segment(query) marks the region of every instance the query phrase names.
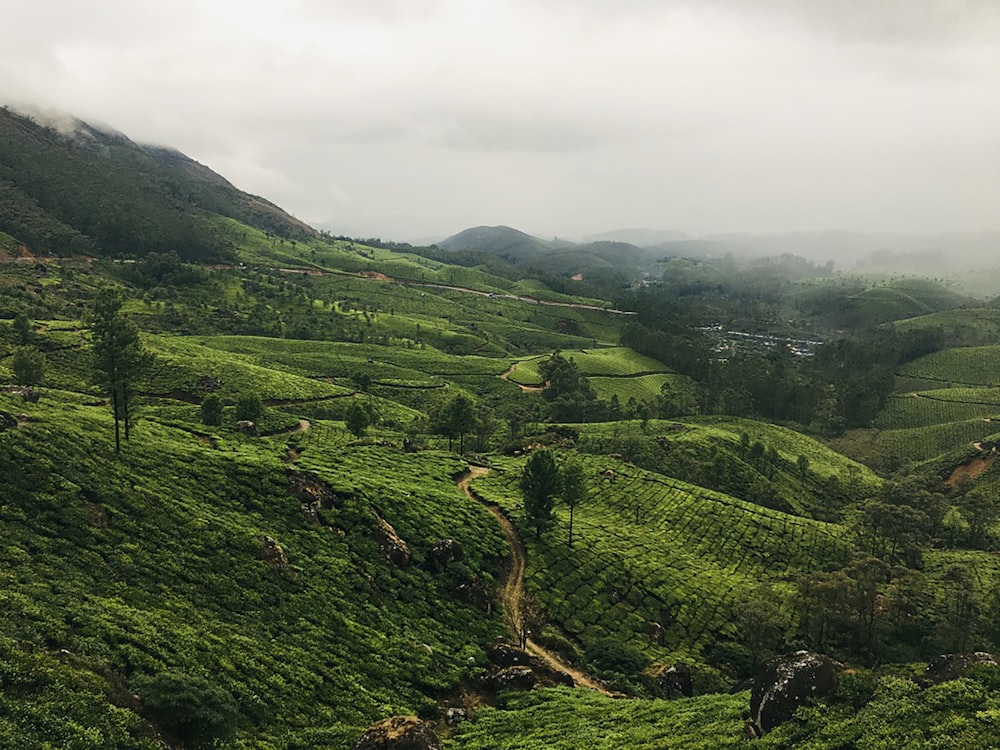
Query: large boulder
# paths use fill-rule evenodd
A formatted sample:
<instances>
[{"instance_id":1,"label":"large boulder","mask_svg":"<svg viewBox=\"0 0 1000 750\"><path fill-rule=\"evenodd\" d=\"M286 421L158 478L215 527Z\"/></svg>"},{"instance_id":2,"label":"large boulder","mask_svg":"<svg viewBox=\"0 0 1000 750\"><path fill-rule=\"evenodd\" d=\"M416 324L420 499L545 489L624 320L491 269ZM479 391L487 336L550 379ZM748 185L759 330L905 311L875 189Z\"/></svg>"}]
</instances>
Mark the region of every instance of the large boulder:
<instances>
[{"instance_id":1,"label":"large boulder","mask_svg":"<svg viewBox=\"0 0 1000 750\"><path fill-rule=\"evenodd\" d=\"M396 716L384 720L374 725L365 731L354 746L352 750L440 750L441 746L438 738L431 728L415 716Z\"/></svg>"},{"instance_id":2,"label":"large boulder","mask_svg":"<svg viewBox=\"0 0 1000 750\"><path fill-rule=\"evenodd\" d=\"M686 664L678 662L671 666L663 669L656 678L657 685L662 694L667 698L688 697L693 696L693 677L690 669Z\"/></svg>"},{"instance_id":3,"label":"large boulder","mask_svg":"<svg viewBox=\"0 0 1000 750\"><path fill-rule=\"evenodd\" d=\"M376 542L382 554L389 563L398 568L404 568L408 566L411 556L410 550L406 542L398 536L394 528L377 513L373 510L375 516L376 524L373 535Z\"/></svg>"},{"instance_id":4,"label":"large boulder","mask_svg":"<svg viewBox=\"0 0 1000 750\"><path fill-rule=\"evenodd\" d=\"M487 647L487 656L490 662L500 667L527 666L531 665L532 659L527 652L510 643L503 640L496 640Z\"/></svg>"},{"instance_id":5,"label":"large boulder","mask_svg":"<svg viewBox=\"0 0 1000 750\"><path fill-rule=\"evenodd\" d=\"M499 669L490 673L487 678L488 685L496 692L507 691L525 691L530 690L535 686L536 676L532 668L523 666L516 666Z\"/></svg>"},{"instance_id":6,"label":"large boulder","mask_svg":"<svg viewBox=\"0 0 1000 750\"><path fill-rule=\"evenodd\" d=\"M768 662L754 680L751 690L749 731L755 736L761 736L782 723L791 719L798 707L832 695L836 689L838 674L844 666L827 656L804 650L777 657Z\"/></svg>"},{"instance_id":7,"label":"large boulder","mask_svg":"<svg viewBox=\"0 0 1000 750\"><path fill-rule=\"evenodd\" d=\"M288 491L299 500L301 510L306 517L315 523L321 523L319 511L334 508L340 508L346 503L346 498L338 494L317 476L310 474L293 472L288 476Z\"/></svg>"},{"instance_id":8,"label":"large boulder","mask_svg":"<svg viewBox=\"0 0 1000 750\"><path fill-rule=\"evenodd\" d=\"M439 573L443 572L447 569L449 565L455 562L461 562L464 558L464 551L459 543L455 539L447 538L434 543L428 553L427 558L427 566L431 571Z\"/></svg>"},{"instance_id":9,"label":"large boulder","mask_svg":"<svg viewBox=\"0 0 1000 750\"><path fill-rule=\"evenodd\" d=\"M923 675L924 681L931 684L937 684L961 678L974 666L981 665L999 666L996 658L988 652L974 652L972 653L946 654L937 657L930 661Z\"/></svg>"}]
</instances>

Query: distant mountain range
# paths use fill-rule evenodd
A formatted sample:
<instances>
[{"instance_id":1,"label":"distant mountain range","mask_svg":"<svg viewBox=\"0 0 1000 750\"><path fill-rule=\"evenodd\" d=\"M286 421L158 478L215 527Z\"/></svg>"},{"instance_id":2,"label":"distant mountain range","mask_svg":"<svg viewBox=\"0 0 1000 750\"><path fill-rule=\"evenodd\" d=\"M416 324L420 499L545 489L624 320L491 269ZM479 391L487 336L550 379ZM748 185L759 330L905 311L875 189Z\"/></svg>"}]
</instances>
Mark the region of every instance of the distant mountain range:
<instances>
[{"instance_id":1,"label":"distant mountain range","mask_svg":"<svg viewBox=\"0 0 1000 750\"><path fill-rule=\"evenodd\" d=\"M674 230L630 229L615 230L587 236L582 243L543 240L507 226L486 227L481 226L464 230L436 244L444 250L472 250L498 255L512 262L544 261L545 266L565 271L575 266L590 266L598 259L604 264L636 264L651 259L666 257L720 257L730 254L736 257L753 258L770 256L795 255L817 262L834 261L839 268L862 267L887 268L925 273L989 263L996 266L1000 242L1000 231L927 234L869 233L830 231L760 234L740 233L714 234L694 238Z\"/></svg>"},{"instance_id":2,"label":"distant mountain range","mask_svg":"<svg viewBox=\"0 0 1000 750\"><path fill-rule=\"evenodd\" d=\"M292 240L317 234L315 230L263 198L243 192L209 168L173 149L136 144L121 133L69 118L54 125L3 108L0 112L0 251L23 247L34 254L140 256L153 252L175 252L188 259L217 260L233 257L232 226L224 220L229 218Z\"/></svg>"}]
</instances>

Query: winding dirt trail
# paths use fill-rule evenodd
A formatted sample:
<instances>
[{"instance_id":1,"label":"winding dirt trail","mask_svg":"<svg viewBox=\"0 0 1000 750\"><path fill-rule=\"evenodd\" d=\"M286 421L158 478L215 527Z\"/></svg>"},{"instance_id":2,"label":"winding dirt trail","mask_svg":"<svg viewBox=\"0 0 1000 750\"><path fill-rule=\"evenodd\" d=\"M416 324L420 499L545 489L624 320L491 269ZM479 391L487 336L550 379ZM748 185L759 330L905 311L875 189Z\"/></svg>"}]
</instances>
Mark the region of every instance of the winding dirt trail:
<instances>
[{"instance_id":1,"label":"winding dirt trail","mask_svg":"<svg viewBox=\"0 0 1000 750\"><path fill-rule=\"evenodd\" d=\"M502 586L500 597L502 601L509 632L515 640L520 629L522 614L521 607L524 596L524 587L523 583L526 564L526 552L522 541L511 523L498 506L488 503L474 493L470 486L472 481L488 473L489 469L481 467L472 466L457 482L458 487L467 497L480 503L498 522L507 540L511 553L511 562ZM621 694L608 691L603 685L563 660L556 654L542 647L529 638L526 644L526 650L543 661L553 670L565 672L573 678L575 685L593 690L610 697L620 697Z\"/></svg>"},{"instance_id":2,"label":"winding dirt trail","mask_svg":"<svg viewBox=\"0 0 1000 750\"><path fill-rule=\"evenodd\" d=\"M543 391L543 387L539 386L532 386L524 385L515 381L510 380L510 376L516 369L518 363L514 362L506 371L499 375L499 378L516 385L521 391L526 392L539 393Z\"/></svg>"}]
</instances>

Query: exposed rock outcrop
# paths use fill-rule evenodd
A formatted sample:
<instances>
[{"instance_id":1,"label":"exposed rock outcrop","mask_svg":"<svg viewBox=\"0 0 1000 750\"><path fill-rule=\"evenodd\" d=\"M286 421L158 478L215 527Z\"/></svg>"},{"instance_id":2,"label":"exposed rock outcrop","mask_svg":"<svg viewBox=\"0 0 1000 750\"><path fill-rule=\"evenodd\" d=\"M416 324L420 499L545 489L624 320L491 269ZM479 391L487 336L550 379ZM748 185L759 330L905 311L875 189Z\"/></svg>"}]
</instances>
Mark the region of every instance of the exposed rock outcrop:
<instances>
[{"instance_id":1,"label":"exposed rock outcrop","mask_svg":"<svg viewBox=\"0 0 1000 750\"><path fill-rule=\"evenodd\" d=\"M464 558L464 551L459 543L455 539L447 538L434 543L428 553L427 558L427 567L432 571L438 573L444 572L453 562L461 562Z\"/></svg>"},{"instance_id":2,"label":"exposed rock outcrop","mask_svg":"<svg viewBox=\"0 0 1000 750\"><path fill-rule=\"evenodd\" d=\"M487 656L491 663L503 668L518 666L527 666L531 664L532 658L527 652L510 643L503 640L496 640L487 647Z\"/></svg>"},{"instance_id":3,"label":"exposed rock outcrop","mask_svg":"<svg viewBox=\"0 0 1000 750\"><path fill-rule=\"evenodd\" d=\"M317 476L310 474L292 472L288 477L288 491L299 500L301 509L304 515L316 524L322 523L318 511L342 507L348 498L338 494Z\"/></svg>"},{"instance_id":4,"label":"exposed rock outcrop","mask_svg":"<svg viewBox=\"0 0 1000 750\"><path fill-rule=\"evenodd\" d=\"M236 429L239 433L250 436L254 436L258 435L258 430L256 424L250 420L240 420L236 422Z\"/></svg>"},{"instance_id":5,"label":"exposed rock outcrop","mask_svg":"<svg viewBox=\"0 0 1000 750\"><path fill-rule=\"evenodd\" d=\"M970 653L947 654L939 656L930 661L923 674L923 681L932 684L937 684L961 678L973 667L979 665L986 665L999 666L996 658L988 652L974 652Z\"/></svg>"},{"instance_id":6,"label":"exposed rock outcrop","mask_svg":"<svg viewBox=\"0 0 1000 750\"><path fill-rule=\"evenodd\" d=\"M761 736L782 723L791 719L797 707L832 695L836 689L838 673L843 669L843 665L826 656L808 651L802 650L777 657L768 662L754 680L751 691L749 731L755 736Z\"/></svg>"},{"instance_id":7,"label":"exposed rock outcrop","mask_svg":"<svg viewBox=\"0 0 1000 750\"><path fill-rule=\"evenodd\" d=\"M524 666L517 666L500 669L491 673L487 680L490 687L496 692L505 691L525 691L530 690L535 686L536 676L532 668Z\"/></svg>"},{"instance_id":8,"label":"exposed rock outcrop","mask_svg":"<svg viewBox=\"0 0 1000 750\"><path fill-rule=\"evenodd\" d=\"M289 567L289 562L286 553L279 543L273 538L267 535L263 535L259 537L261 545L259 555L262 560L277 567L285 568Z\"/></svg>"},{"instance_id":9,"label":"exposed rock outcrop","mask_svg":"<svg viewBox=\"0 0 1000 750\"><path fill-rule=\"evenodd\" d=\"M376 520L376 524L373 534L375 540L382 554L388 562L398 568L404 568L408 566L411 558L411 552L406 542L398 536L394 528L373 509L372 511Z\"/></svg>"},{"instance_id":10,"label":"exposed rock outcrop","mask_svg":"<svg viewBox=\"0 0 1000 750\"><path fill-rule=\"evenodd\" d=\"M678 662L671 666L663 669L657 676L657 685L662 694L668 698L689 697L693 696L693 677L690 669L686 664Z\"/></svg>"},{"instance_id":11,"label":"exposed rock outcrop","mask_svg":"<svg viewBox=\"0 0 1000 750\"><path fill-rule=\"evenodd\" d=\"M431 727L414 716L395 716L377 723L365 731L354 746L352 750L441 750L440 742Z\"/></svg>"}]
</instances>

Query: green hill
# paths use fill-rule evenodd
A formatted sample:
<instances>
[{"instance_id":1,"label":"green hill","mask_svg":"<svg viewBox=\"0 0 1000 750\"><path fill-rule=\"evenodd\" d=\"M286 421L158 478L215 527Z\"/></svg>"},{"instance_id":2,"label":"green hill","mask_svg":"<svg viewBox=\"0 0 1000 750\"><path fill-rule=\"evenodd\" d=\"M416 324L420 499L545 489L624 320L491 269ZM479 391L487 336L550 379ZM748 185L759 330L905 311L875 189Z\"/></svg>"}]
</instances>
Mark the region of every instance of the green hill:
<instances>
[{"instance_id":1,"label":"green hill","mask_svg":"<svg viewBox=\"0 0 1000 750\"><path fill-rule=\"evenodd\" d=\"M284 237L299 239L315 236L316 232L264 199L240 191L215 172L172 149L137 145L121 134L74 120L69 130L52 127L4 108L0 112L0 230L36 254L142 256L151 253L174 252L186 258L206 260L233 259L235 247L232 238L217 230L213 216L227 217Z\"/></svg>"}]
</instances>

